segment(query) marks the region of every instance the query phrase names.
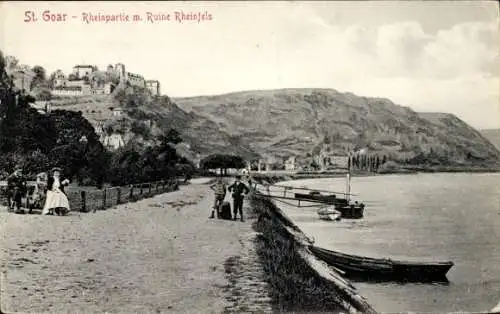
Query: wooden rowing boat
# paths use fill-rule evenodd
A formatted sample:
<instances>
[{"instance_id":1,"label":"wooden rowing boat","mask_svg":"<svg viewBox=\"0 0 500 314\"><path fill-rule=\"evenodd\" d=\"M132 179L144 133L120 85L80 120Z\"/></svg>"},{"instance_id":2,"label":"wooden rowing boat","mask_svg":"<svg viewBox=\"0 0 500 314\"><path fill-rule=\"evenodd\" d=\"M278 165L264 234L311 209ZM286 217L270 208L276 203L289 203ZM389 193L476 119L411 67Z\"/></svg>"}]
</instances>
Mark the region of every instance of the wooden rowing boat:
<instances>
[{"instance_id":1,"label":"wooden rowing boat","mask_svg":"<svg viewBox=\"0 0 500 314\"><path fill-rule=\"evenodd\" d=\"M319 217L321 220L332 221L337 221L341 219L341 213L338 211L330 207L321 207L323 208L319 208L317 212Z\"/></svg>"},{"instance_id":2,"label":"wooden rowing boat","mask_svg":"<svg viewBox=\"0 0 500 314\"><path fill-rule=\"evenodd\" d=\"M447 273L454 263L450 261L432 262L419 262L373 258L351 255L329 250L312 245L309 248L316 256L330 265L338 268L344 271L346 276L360 279L361 278L368 280L406 281L419 282L447 281L446 276Z\"/></svg>"}]
</instances>

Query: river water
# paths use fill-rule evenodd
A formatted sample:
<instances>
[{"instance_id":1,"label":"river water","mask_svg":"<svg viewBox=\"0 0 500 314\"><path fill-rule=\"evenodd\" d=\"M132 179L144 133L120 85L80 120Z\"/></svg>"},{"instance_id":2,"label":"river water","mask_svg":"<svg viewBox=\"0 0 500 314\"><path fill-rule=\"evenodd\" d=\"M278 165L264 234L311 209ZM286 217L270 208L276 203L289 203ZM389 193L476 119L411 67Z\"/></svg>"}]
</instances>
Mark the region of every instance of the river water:
<instances>
[{"instance_id":1,"label":"river water","mask_svg":"<svg viewBox=\"0 0 500 314\"><path fill-rule=\"evenodd\" d=\"M351 193L358 195L352 198L366 203L364 218L357 220L345 220L330 222L319 220L315 208L298 208L277 202L278 206L307 234L315 239L316 245L343 252L375 257L396 257L427 260L431 259L452 260L455 264L448 273L449 284L414 284L353 282L362 295L380 312L417 312L486 311L494 307L500 300L500 174L451 173L441 174L394 175L351 178ZM345 192L345 178L340 178L289 181L280 184Z\"/></svg>"}]
</instances>

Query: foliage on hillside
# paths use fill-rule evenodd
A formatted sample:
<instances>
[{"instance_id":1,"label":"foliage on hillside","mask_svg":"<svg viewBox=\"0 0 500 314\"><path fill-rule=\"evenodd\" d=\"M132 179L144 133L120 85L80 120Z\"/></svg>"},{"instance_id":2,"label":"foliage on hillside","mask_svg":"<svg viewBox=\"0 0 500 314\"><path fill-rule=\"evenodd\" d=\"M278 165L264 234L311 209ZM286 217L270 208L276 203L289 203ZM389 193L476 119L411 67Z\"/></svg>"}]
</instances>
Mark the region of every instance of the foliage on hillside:
<instances>
[{"instance_id":1,"label":"foliage on hillside","mask_svg":"<svg viewBox=\"0 0 500 314\"><path fill-rule=\"evenodd\" d=\"M131 144L114 152L111 161L109 171L108 169L110 183L116 185L160 180L174 176L192 175L195 170L194 165L186 159L179 156L176 151L173 145L179 141L178 135L175 130L171 130L167 135L160 138L160 144L156 146L147 147L141 150Z\"/></svg>"},{"instance_id":2,"label":"foliage on hillside","mask_svg":"<svg viewBox=\"0 0 500 314\"><path fill-rule=\"evenodd\" d=\"M261 155L284 157L294 155L310 164L310 158L305 156L322 152L343 155L363 149L367 154L385 156L404 164L425 164L431 166L435 164L464 166L469 165L497 166L500 159L500 152L478 132L456 117L450 114L419 114L406 107L399 106L386 99L361 97L348 93L342 93L329 89L284 89L286 90L250 91L214 96L208 96L174 99L186 111L195 112L217 123L223 131L233 134Z\"/></svg>"},{"instance_id":3,"label":"foliage on hillside","mask_svg":"<svg viewBox=\"0 0 500 314\"><path fill-rule=\"evenodd\" d=\"M36 99L31 96L16 92L10 79L6 74L4 58L0 50L0 160L0 173L11 173L16 165L22 166L27 174L32 176L37 173L48 170L52 167L57 166L62 167L66 175L82 184L94 184L101 185L106 181L116 184L123 184L163 179L176 175L190 175L194 168L192 164L178 155L173 145L181 140L175 130L171 130L164 136L158 139L159 145L147 147L132 144L115 153L109 153L100 142L93 126L83 116L81 111L55 110L47 114L42 114L29 105Z\"/></svg>"},{"instance_id":4,"label":"foliage on hillside","mask_svg":"<svg viewBox=\"0 0 500 314\"><path fill-rule=\"evenodd\" d=\"M180 133L180 137L184 143L187 143L192 154L208 155L217 153L222 154L237 154L247 158L254 158L259 156L246 145L242 145L240 139L231 136L227 133L222 131L220 127L212 121L196 114L192 113L187 113L180 108L167 96L153 96L146 90L136 87L128 87L125 89L117 90L115 94L114 98L118 106L122 107L130 123L129 131L135 134L145 135L141 140L153 142L156 137L159 136L158 131L164 134L171 129L177 129ZM141 121L152 121L154 128L149 127L145 129ZM151 136L148 135L148 130L153 131ZM115 129L118 122L113 122Z\"/></svg>"}]
</instances>

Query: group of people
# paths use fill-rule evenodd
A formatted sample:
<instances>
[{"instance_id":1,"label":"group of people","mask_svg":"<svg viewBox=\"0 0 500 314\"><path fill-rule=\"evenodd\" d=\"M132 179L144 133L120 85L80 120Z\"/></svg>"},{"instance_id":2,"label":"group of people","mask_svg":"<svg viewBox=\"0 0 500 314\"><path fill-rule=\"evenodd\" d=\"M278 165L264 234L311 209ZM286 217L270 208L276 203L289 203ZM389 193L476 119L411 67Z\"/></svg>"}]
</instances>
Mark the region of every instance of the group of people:
<instances>
[{"instance_id":1,"label":"group of people","mask_svg":"<svg viewBox=\"0 0 500 314\"><path fill-rule=\"evenodd\" d=\"M69 201L64 190L65 186L69 185L70 181L62 177L61 172L61 168L57 167L52 168L49 174L43 172L37 175L36 182L33 193L28 196L28 188L27 181L24 175L21 167L16 167L14 173L9 176L7 180L8 204L9 208L16 213L24 213L22 202L23 197L27 197L28 209L30 213L34 207L41 207L43 215L66 215L70 210Z\"/></svg>"},{"instance_id":2,"label":"group of people","mask_svg":"<svg viewBox=\"0 0 500 314\"><path fill-rule=\"evenodd\" d=\"M211 189L214 190L215 195L214 202L210 218L211 219L215 218L215 213L217 213L217 217L220 218L220 211L223 210L224 201L226 196L226 190L232 192L233 204L233 215L232 219L237 220L238 213L240 216L240 220L244 222L243 211L243 204L244 196L250 192L250 188L246 184L241 181L241 175L237 175L234 183L227 188L225 183L220 176L215 183L216 184L211 185ZM248 176L248 182L251 187L251 181ZM229 212L230 214L230 207Z\"/></svg>"}]
</instances>

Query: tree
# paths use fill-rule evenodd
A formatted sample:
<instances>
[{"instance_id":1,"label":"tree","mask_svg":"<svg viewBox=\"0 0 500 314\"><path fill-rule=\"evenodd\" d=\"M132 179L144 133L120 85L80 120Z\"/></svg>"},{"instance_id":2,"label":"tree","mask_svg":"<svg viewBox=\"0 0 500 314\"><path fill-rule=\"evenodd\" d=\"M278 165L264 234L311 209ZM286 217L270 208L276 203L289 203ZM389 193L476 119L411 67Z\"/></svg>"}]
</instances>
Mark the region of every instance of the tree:
<instances>
[{"instance_id":1,"label":"tree","mask_svg":"<svg viewBox=\"0 0 500 314\"><path fill-rule=\"evenodd\" d=\"M37 98L38 100L47 101L51 100L52 99L52 95L49 89L43 89L38 93Z\"/></svg>"},{"instance_id":2,"label":"tree","mask_svg":"<svg viewBox=\"0 0 500 314\"><path fill-rule=\"evenodd\" d=\"M34 79L36 80L37 79L41 81L45 81L46 79L46 71L42 66L36 65L38 66L34 66L33 69L32 69L35 74L35 75Z\"/></svg>"},{"instance_id":3,"label":"tree","mask_svg":"<svg viewBox=\"0 0 500 314\"><path fill-rule=\"evenodd\" d=\"M44 86L48 87L48 82L46 79L46 71L43 67L36 65L38 66L33 67L32 71L33 71L35 75L32 81L31 80L31 84L30 88L32 89L35 87Z\"/></svg>"},{"instance_id":4,"label":"tree","mask_svg":"<svg viewBox=\"0 0 500 314\"><path fill-rule=\"evenodd\" d=\"M170 129L167 133L166 136L166 140L171 143L173 144L177 144L182 142L183 141L178 131L174 129Z\"/></svg>"},{"instance_id":5,"label":"tree","mask_svg":"<svg viewBox=\"0 0 500 314\"><path fill-rule=\"evenodd\" d=\"M227 169L232 168L239 169L245 167L245 161L241 156L233 155L216 154L208 156L201 160L200 164L201 168L208 170L211 169L217 169L217 168L221 169L221 173L227 173Z\"/></svg>"}]
</instances>

